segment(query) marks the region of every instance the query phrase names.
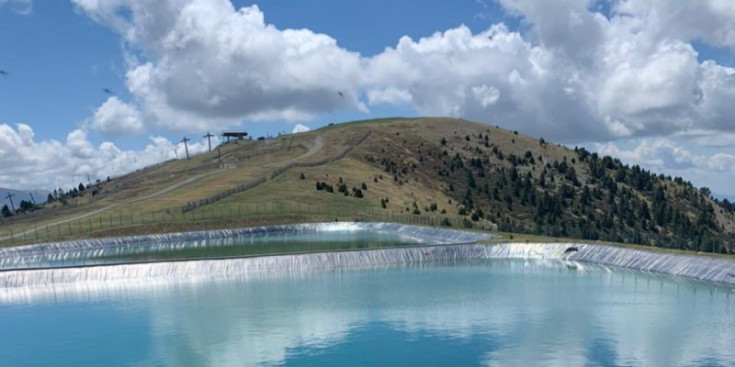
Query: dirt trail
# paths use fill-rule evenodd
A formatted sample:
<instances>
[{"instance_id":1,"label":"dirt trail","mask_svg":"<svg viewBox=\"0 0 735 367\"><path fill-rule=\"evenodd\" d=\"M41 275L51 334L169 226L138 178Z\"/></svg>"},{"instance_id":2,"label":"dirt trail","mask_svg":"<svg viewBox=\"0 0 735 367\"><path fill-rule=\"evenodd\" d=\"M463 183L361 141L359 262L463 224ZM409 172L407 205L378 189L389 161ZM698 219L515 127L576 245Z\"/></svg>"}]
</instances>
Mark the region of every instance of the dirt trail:
<instances>
[{"instance_id":1,"label":"dirt trail","mask_svg":"<svg viewBox=\"0 0 735 367\"><path fill-rule=\"evenodd\" d=\"M318 153L323 149L325 144L324 139L320 134L314 140L314 144L310 147L308 151L300 156L293 158L277 162L272 162L263 167L276 167L295 162L312 156Z\"/></svg>"},{"instance_id":2,"label":"dirt trail","mask_svg":"<svg viewBox=\"0 0 735 367\"><path fill-rule=\"evenodd\" d=\"M75 221L90 217L114 208L123 204L131 204L157 197L174 190L180 187L206 177L218 173L223 170L217 170L215 171L198 175L178 183L174 184L154 193L127 201L123 203L116 203L110 204L98 209L66 219L42 225L45 227L57 225ZM35 229L30 229L14 235L16 237L32 233ZM0 241L8 240L12 236L0 237Z\"/></svg>"},{"instance_id":3,"label":"dirt trail","mask_svg":"<svg viewBox=\"0 0 735 367\"><path fill-rule=\"evenodd\" d=\"M307 158L317 153L323 149L324 145L324 141L323 137L320 135L315 138L314 144L305 154L295 159L302 159Z\"/></svg>"},{"instance_id":4,"label":"dirt trail","mask_svg":"<svg viewBox=\"0 0 735 367\"><path fill-rule=\"evenodd\" d=\"M154 193L145 196L132 199L122 203L114 203L92 211L62 220L42 225L45 227L57 225L75 221L90 217L114 208L120 205L127 204L131 204L154 198L172 191L188 184L209 176L224 171L221 169L191 177L185 180L172 185ZM280 162L280 164L302 159L312 156L322 150L324 146L324 140L322 136L317 136L312 147L304 154L296 158ZM35 229L31 229L14 235L16 237L26 235L32 233ZM11 236L0 237L0 241L9 240Z\"/></svg>"}]
</instances>

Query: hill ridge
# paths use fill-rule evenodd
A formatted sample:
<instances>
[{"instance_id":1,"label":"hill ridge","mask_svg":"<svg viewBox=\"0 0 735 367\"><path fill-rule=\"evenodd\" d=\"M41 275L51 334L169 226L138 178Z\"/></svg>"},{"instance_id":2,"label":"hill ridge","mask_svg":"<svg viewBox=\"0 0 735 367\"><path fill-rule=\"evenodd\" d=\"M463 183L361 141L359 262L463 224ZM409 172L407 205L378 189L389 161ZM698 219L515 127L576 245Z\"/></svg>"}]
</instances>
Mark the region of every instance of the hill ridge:
<instances>
[{"instance_id":1,"label":"hill ridge","mask_svg":"<svg viewBox=\"0 0 735 367\"><path fill-rule=\"evenodd\" d=\"M172 213L193 202L206 201L206 207L195 206L188 209L195 218L198 211L233 212L232 208L263 207L276 203L288 208L311 206L321 208L308 214L286 213L273 217L223 218L239 225L256 221L305 221L344 217L366 220L364 213L387 214L406 219L431 218L430 223L443 222L461 226L492 228L514 232L635 243L701 251L730 253L734 250L732 237L735 232L735 206L728 202L711 199L708 189L698 189L685 180L652 173L636 165L630 166L613 157L604 157L581 148L572 149L496 126L449 118L413 118L369 120L329 126L312 132L282 136L272 140L236 142L221 146L221 152L206 153L186 161L173 161L103 183L94 189L97 196L85 192L81 198L66 198L67 206L52 203L58 210L53 216L98 208L110 201L122 203L115 211ZM135 199L197 174L208 174L206 178L182 186L160 197L137 203ZM243 182L256 182L261 178L257 185L241 191ZM27 223L44 225L50 218L39 218ZM330 208L351 208L331 214ZM308 162L298 159L311 151ZM218 173L221 164L232 168ZM321 138L324 148L314 149Z\"/></svg>"}]
</instances>

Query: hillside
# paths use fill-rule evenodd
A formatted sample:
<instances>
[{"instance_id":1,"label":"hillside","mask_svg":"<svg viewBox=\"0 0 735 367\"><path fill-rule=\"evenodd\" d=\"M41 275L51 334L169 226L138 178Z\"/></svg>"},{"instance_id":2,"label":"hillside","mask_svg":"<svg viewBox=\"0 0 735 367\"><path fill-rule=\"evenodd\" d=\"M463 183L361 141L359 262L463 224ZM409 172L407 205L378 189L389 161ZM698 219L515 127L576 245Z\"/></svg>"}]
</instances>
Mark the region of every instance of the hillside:
<instances>
[{"instance_id":1,"label":"hillside","mask_svg":"<svg viewBox=\"0 0 735 367\"><path fill-rule=\"evenodd\" d=\"M399 185L418 180L423 188L439 192L453 200L453 209L475 220L485 219L497 224L501 231L520 232L587 239L662 245L712 251L711 244L698 243L701 237L730 237L735 229L732 205L713 201L707 189L698 189L683 179L656 175L637 166L630 167L611 157L602 157L582 149L571 150L536 138L480 124L435 120L406 125L398 131L379 130L384 143L365 147L360 159L383 169Z\"/></svg>"},{"instance_id":2,"label":"hillside","mask_svg":"<svg viewBox=\"0 0 735 367\"><path fill-rule=\"evenodd\" d=\"M235 142L187 161L171 161L103 183L74 197L66 197L47 205L46 209L13 218L0 226L0 239L11 231L27 233L27 228L47 227L35 233L39 241L55 232L64 237L62 223L77 223L78 231L68 224L68 236L72 237L321 220L390 220L484 228L513 232L643 244L711 252L731 253L735 248L731 240L735 231L734 206L713 200L708 190L696 188L683 179L655 175L636 166L630 167L613 158L599 156L581 149L569 149L546 141L493 126L453 119L385 119L334 125L307 133L282 136L273 140Z\"/></svg>"}]
</instances>

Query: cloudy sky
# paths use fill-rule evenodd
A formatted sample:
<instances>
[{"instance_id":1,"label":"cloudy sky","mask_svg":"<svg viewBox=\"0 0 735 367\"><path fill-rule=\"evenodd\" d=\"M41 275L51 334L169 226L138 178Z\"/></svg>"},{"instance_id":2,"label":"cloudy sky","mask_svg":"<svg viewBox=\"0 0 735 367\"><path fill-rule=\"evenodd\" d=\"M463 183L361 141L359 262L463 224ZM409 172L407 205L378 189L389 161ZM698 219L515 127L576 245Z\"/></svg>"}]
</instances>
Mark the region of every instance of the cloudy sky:
<instances>
[{"instance_id":1,"label":"cloudy sky","mask_svg":"<svg viewBox=\"0 0 735 367\"><path fill-rule=\"evenodd\" d=\"M388 116L454 116L503 126L572 146L580 145L659 172L681 176L721 194L735 194L735 72L735 2L728 0L546 0L379 0L361 3L333 0L252 2L223 0L0 0L0 71L0 138L0 186L20 188L67 187L87 175L102 178L178 156L177 142L185 135L194 139L194 152L207 147L200 137L208 131L218 133L226 129L244 129L257 137L317 127L333 122Z\"/></svg>"}]
</instances>

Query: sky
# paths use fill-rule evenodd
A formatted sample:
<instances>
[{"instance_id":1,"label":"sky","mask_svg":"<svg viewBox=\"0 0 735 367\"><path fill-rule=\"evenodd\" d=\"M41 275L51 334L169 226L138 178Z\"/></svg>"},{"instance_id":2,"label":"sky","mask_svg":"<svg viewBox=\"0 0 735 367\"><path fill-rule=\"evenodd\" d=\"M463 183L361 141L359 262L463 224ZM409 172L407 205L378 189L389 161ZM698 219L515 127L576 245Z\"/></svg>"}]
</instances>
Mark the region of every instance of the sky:
<instances>
[{"instance_id":1,"label":"sky","mask_svg":"<svg viewBox=\"0 0 735 367\"><path fill-rule=\"evenodd\" d=\"M378 0L358 3L335 0L286 1L174 0L0 0L0 141L0 187L31 189L69 188L82 181L119 175L151 164L183 156L179 140L188 136L193 153L208 149L204 134L242 129L257 137L318 128L329 123L392 116L449 116L483 122L621 158L626 163L640 165L655 172L682 177L719 194L735 195L735 82L735 2L728 0L455 0Z\"/></svg>"}]
</instances>

